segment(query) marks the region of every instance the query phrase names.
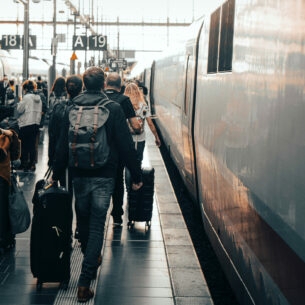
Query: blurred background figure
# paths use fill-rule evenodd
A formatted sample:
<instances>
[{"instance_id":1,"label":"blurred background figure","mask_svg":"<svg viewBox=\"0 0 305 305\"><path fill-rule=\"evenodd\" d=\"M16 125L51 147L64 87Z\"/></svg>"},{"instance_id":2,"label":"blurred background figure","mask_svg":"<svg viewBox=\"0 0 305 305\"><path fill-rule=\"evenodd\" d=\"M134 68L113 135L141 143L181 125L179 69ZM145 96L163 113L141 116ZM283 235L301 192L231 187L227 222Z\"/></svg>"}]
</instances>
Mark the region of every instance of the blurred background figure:
<instances>
[{"instance_id":1,"label":"blurred background figure","mask_svg":"<svg viewBox=\"0 0 305 305\"><path fill-rule=\"evenodd\" d=\"M23 169L25 171L36 171L36 139L39 132L39 127L41 122L42 110L42 102L40 96L34 92L36 86L35 82L30 80L26 80L22 86L24 93L22 100L18 103L17 107L18 119L18 124L20 129L19 136L21 140L22 144L21 149L21 164L20 169Z\"/></svg>"}]
</instances>

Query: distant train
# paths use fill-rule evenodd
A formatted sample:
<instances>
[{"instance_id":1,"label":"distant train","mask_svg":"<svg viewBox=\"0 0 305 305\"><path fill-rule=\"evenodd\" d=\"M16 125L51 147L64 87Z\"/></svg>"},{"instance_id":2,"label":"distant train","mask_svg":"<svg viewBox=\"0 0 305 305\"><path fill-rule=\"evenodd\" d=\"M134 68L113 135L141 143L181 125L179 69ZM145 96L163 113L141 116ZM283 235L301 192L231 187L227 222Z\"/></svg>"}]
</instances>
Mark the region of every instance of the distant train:
<instances>
[{"instance_id":1,"label":"distant train","mask_svg":"<svg viewBox=\"0 0 305 305\"><path fill-rule=\"evenodd\" d=\"M1 80L5 74L10 78L14 78L19 85L22 82L23 76L23 56L19 57L11 55L8 51L0 49L0 78ZM45 59L40 59L36 57L30 57L28 62L29 70L29 77L35 79L40 75L44 80L48 80L50 67L52 63ZM70 67L67 65L58 62L56 66L57 70L57 75L61 75L65 76L70 73Z\"/></svg>"},{"instance_id":2,"label":"distant train","mask_svg":"<svg viewBox=\"0 0 305 305\"><path fill-rule=\"evenodd\" d=\"M0 50L0 77L2 80L4 73L10 78L15 78L17 81L22 80L23 70L23 57L17 57L13 56L8 52L4 50ZM48 76L49 66L46 62L40 59L36 58L31 58L30 56L29 61L29 73L30 77L36 77L40 74L43 78L47 79Z\"/></svg>"},{"instance_id":3,"label":"distant train","mask_svg":"<svg viewBox=\"0 0 305 305\"><path fill-rule=\"evenodd\" d=\"M227 276L241 304L288 304L305 305L305 1L272 0L264 1L227 0L209 14L193 23L188 32L189 37L182 43L167 51L142 73L142 79L149 90L151 107L159 130L170 153L189 191L200 208L205 228Z\"/></svg>"}]
</instances>

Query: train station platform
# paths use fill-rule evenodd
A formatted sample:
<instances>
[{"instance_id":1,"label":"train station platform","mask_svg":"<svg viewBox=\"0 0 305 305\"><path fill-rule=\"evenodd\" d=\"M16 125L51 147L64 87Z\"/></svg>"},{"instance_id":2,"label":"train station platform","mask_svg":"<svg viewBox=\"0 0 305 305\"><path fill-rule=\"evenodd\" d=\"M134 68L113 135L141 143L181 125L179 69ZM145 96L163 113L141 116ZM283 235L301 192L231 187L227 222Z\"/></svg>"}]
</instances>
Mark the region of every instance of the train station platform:
<instances>
[{"instance_id":1,"label":"train station platform","mask_svg":"<svg viewBox=\"0 0 305 305\"><path fill-rule=\"evenodd\" d=\"M84 304L123 305L211 305L213 302L203 274L196 256L194 248L178 204L159 150L156 146L152 134L148 132L146 147L144 154L144 166L149 165L155 167L155 192L152 221L149 229L145 226L145 222L136 222L132 229L127 229L128 215L126 204L122 227L113 227L112 218L108 216L104 247L102 251L103 261L98 271L97 279L92 283L95 293L94 298ZM0 257L0 304L7 305L64 305L77 304L77 282L81 266L82 256L78 242L74 239L71 263L71 279L67 290L59 290L59 283L44 283L41 291L36 290L36 278L33 278L30 268L30 228L25 232L16 236L16 247ZM17 172L31 211L32 207L31 199L33 194L36 181L42 178L47 168L47 132L43 144L39 146L39 155L36 173Z\"/></svg>"}]
</instances>

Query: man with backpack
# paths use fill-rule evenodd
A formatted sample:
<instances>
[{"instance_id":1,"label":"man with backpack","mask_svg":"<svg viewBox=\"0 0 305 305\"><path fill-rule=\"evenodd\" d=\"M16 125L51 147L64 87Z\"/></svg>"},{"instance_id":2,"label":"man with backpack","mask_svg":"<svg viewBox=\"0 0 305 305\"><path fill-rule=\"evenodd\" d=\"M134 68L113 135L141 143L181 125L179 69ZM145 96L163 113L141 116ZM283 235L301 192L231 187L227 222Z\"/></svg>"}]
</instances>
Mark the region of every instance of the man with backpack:
<instances>
[{"instance_id":1,"label":"man with backpack","mask_svg":"<svg viewBox=\"0 0 305 305\"><path fill-rule=\"evenodd\" d=\"M136 154L133 143L122 108L119 104L108 99L103 91L105 78L103 69L97 67L91 67L83 73L83 82L86 90L73 99L74 107L64 116L62 129L56 151L56 155L53 165L53 181L57 181L68 164L73 178L76 212L81 248L84 255L81 272L78 282L78 291L77 296L79 302L86 302L95 295L90 286L91 280L95 278L97 270L101 261L101 251L103 243L105 223L114 187L116 173L118 162L118 155L122 156L126 165L130 170L133 182L132 186L134 190L138 190L142 185L142 181L140 164L136 158Z\"/></svg>"},{"instance_id":2,"label":"man with backpack","mask_svg":"<svg viewBox=\"0 0 305 305\"><path fill-rule=\"evenodd\" d=\"M141 132L141 126L137 118L131 102L129 98L121 92L122 81L120 76L117 72L113 72L108 74L105 83L105 92L108 97L112 100L118 102L121 106L127 120L132 127L135 132ZM124 168L124 164L120 157L116 175L115 186L112 199L113 207L111 213L113 220L113 224L120 226L122 223L123 208L124 188L124 182L123 178Z\"/></svg>"}]
</instances>

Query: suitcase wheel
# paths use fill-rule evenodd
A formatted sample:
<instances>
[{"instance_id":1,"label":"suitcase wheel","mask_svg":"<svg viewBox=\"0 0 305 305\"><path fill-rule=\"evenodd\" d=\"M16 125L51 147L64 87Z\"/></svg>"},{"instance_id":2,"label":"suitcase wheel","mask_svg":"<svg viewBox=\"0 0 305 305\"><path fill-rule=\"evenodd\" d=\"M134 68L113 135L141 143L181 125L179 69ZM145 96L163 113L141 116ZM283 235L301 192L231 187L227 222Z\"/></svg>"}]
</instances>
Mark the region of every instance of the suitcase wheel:
<instances>
[{"instance_id":1,"label":"suitcase wheel","mask_svg":"<svg viewBox=\"0 0 305 305\"><path fill-rule=\"evenodd\" d=\"M37 279L36 289L37 291L41 291L42 289L43 282L41 280Z\"/></svg>"},{"instance_id":2,"label":"suitcase wheel","mask_svg":"<svg viewBox=\"0 0 305 305\"><path fill-rule=\"evenodd\" d=\"M148 231L149 230L151 226L151 221L146 221L145 228L146 230L146 227Z\"/></svg>"},{"instance_id":3,"label":"suitcase wheel","mask_svg":"<svg viewBox=\"0 0 305 305\"><path fill-rule=\"evenodd\" d=\"M135 221L129 221L127 225L129 230L133 228L135 223L133 222Z\"/></svg>"}]
</instances>

